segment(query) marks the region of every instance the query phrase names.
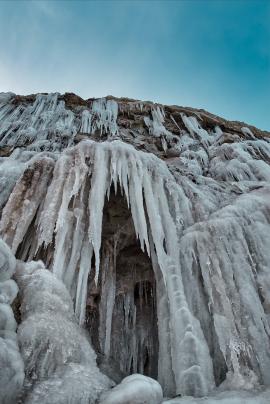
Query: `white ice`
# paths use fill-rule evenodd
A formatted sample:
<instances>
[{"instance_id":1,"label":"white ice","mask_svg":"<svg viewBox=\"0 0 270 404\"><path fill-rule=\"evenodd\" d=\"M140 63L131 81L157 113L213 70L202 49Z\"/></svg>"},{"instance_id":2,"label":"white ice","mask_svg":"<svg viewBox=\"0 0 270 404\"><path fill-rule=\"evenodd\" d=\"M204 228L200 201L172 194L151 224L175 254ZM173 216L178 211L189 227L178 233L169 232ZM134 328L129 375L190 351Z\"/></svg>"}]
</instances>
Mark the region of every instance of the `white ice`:
<instances>
[{"instance_id":1,"label":"white ice","mask_svg":"<svg viewBox=\"0 0 270 404\"><path fill-rule=\"evenodd\" d=\"M10 181L6 178L9 189L5 197L0 226L1 235L23 259L30 260L41 251L49 251L51 255L48 260L57 279L64 282L73 301L55 293L55 297L45 291L21 307L30 327L20 328L24 342L39 323L36 316L45 308L52 314L54 306L60 314L56 315L61 331L54 330L56 347L61 334L65 337L65 328L75 333L75 321L62 313L74 304L77 321L84 325L88 276L93 271L98 282L102 232L103 206L113 186L119 189L130 208L135 230L141 249L150 255L157 283L159 334L159 380L166 393L205 396L217 385L223 382L230 389L254 388L261 384L270 386L270 313L270 277L269 273L270 251L270 222L269 218L270 178L270 145L268 139L252 137L246 130L244 137L236 133L224 133L217 127L211 131L205 130L198 116L180 115L187 131L179 133L180 157L164 161L149 153L136 150L133 146L112 139L118 133L117 120L117 105L114 100L95 100L80 124L81 130L91 135L93 129L108 135L111 140L100 143L89 140L82 141L76 147L68 148L54 158L48 155L37 155L21 176L12 175ZM39 97L31 114L30 121L46 112L60 110L57 121L61 132L67 121L70 128L72 119L63 112L63 104L58 103L58 97ZM103 348L109 355L110 349L111 306L114 302L114 279L110 278L107 287L110 291L104 317L105 337ZM147 125L152 135L166 138L165 116L161 110L155 109ZM0 109L6 131L9 122L17 122L23 112L4 102ZM49 338L50 326L37 330L36 341L40 341L42 332ZM48 364L64 358L51 356ZM51 316L44 316L44 322L51 325ZM11 162L7 171L13 172L15 163ZM91 257L95 256L95 268L91 268ZM58 369L52 376L59 381ZM34 123L42 125L42 119Z\"/></svg>"},{"instance_id":2,"label":"white ice","mask_svg":"<svg viewBox=\"0 0 270 404\"><path fill-rule=\"evenodd\" d=\"M99 371L95 361L96 357L86 335L76 322L69 293L61 281L56 278L51 272L45 269L41 261L19 265L16 276L22 296L22 303L21 307L22 321L18 329L18 335L21 351L25 366L26 378L24 386L25 403L62 404L94 404L102 391L111 387L113 383Z\"/></svg>"},{"instance_id":3,"label":"white ice","mask_svg":"<svg viewBox=\"0 0 270 404\"><path fill-rule=\"evenodd\" d=\"M222 392L217 392L206 397L201 398L185 397L181 397L164 401L163 400L163 404L269 404L270 400L270 389L264 390L257 390L250 392L243 390L237 390Z\"/></svg>"},{"instance_id":4,"label":"white ice","mask_svg":"<svg viewBox=\"0 0 270 404\"><path fill-rule=\"evenodd\" d=\"M111 390L102 394L100 401L100 404L125 404L129 403L136 404L161 404L163 399L162 389L159 383L155 380L149 377L138 374L133 374L121 380L123 381Z\"/></svg>"},{"instance_id":5,"label":"white ice","mask_svg":"<svg viewBox=\"0 0 270 404\"><path fill-rule=\"evenodd\" d=\"M18 287L14 280L10 279L14 273L16 268L16 260L8 246L0 238L0 400L1 404L13 404L17 401L23 385L24 375L24 365L19 350L16 332L17 325L11 306L18 293Z\"/></svg>"}]
</instances>

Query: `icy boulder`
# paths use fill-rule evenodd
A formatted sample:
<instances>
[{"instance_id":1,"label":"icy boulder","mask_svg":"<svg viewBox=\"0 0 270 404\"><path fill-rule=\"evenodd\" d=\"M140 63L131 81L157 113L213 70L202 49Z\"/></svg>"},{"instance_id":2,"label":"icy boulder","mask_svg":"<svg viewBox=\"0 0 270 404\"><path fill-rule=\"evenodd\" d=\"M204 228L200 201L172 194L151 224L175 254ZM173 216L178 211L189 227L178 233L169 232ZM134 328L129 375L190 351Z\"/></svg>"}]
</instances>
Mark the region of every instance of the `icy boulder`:
<instances>
[{"instance_id":1,"label":"icy boulder","mask_svg":"<svg viewBox=\"0 0 270 404\"><path fill-rule=\"evenodd\" d=\"M163 398L163 394L162 389L159 383L155 380L149 377L138 374L133 374L123 379L121 383L112 389L112 390L102 394L100 401L100 404L158 404L162 403Z\"/></svg>"},{"instance_id":2,"label":"icy boulder","mask_svg":"<svg viewBox=\"0 0 270 404\"><path fill-rule=\"evenodd\" d=\"M14 300L18 292L17 284L13 280L9 279L14 273L16 266L16 261L12 253L6 244L0 239L0 404L11 404L15 403L22 388L24 377L24 368L22 359L18 348L16 331L17 325L12 309L10 305Z\"/></svg>"},{"instance_id":3,"label":"icy boulder","mask_svg":"<svg viewBox=\"0 0 270 404\"><path fill-rule=\"evenodd\" d=\"M102 391L109 388L114 384L100 372L96 364L96 356L86 336L75 320L71 299L68 292L63 283L59 280L49 271L45 269L43 263L39 262L21 263L17 272L17 278L22 296L21 312L22 320L18 330L18 336L26 371L25 392L24 403L87 404L95 403Z\"/></svg>"}]
</instances>

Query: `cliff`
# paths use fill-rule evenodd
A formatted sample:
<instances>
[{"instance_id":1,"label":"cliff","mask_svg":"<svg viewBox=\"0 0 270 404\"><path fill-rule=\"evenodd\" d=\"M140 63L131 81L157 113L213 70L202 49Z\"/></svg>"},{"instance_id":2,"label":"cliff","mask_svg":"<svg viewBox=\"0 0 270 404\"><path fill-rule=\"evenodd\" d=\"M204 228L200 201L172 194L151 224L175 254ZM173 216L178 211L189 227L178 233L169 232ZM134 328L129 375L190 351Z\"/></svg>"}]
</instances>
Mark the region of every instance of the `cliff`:
<instances>
[{"instance_id":1,"label":"cliff","mask_svg":"<svg viewBox=\"0 0 270 404\"><path fill-rule=\"evenodd\" d=\"M25 262L39 259L64 284L72 300L77 321L89 339L97 355L97 362L101 371L117 383L130 374L140 373L158 380L166 397L178 395L206 396L216 389L254 389L270 386L270 330L269 326L270 294L270 212L269 208L270 186L270 133L240 122L231 122L202 110L113 97L84 100L74 94L44 94L20 96L10 93L1 93L0 101L0 234L18 260ZM26 393L31 385L40 401L39 378L32 376L34 365L46 370L42 377L60 382L54 354L45 360L41 354L34 362L24 359L27 387L24 382L26 402L35 402L35 394ZM30 342L19 332L19 342L23 355L30 351L34 358L37 344L44 342L40 333L34 331L40 322L31 324L35 338ZM15 309L20 331L27 319L20 318L20 294ZM72 373L68 373L69 381L72 386Z\"/></svg>"}]
</instances>

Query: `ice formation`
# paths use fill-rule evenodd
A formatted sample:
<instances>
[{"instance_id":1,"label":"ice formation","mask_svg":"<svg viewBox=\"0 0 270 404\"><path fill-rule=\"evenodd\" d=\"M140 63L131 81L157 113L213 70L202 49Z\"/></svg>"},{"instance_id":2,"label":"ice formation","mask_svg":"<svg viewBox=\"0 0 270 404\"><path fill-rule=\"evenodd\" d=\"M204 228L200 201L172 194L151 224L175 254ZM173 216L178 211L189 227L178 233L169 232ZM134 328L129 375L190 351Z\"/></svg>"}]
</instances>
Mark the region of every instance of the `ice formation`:
<instances>
[{"instance_id":1,"label":"ice formation","mask_svg":"<svg viewBox=\"0 0 270 404\"><path fill-rule=\"evenodd\" d=\"M24 403L73 404L94 404L102 391L111 387L113 383L99 371L95 361L96 357L85 333L77 325L74 315L72 301L68 292L63 283L59 280L49 271L45 269L41 261L21 263L17 271L17 279L22 295L21 311L22 319L18 329L18 337L21 351L25 366Z\"/></svg>"},{"instance_id":2,"label":"ice formation","mask_svg":"<svg viewBox=\"0 0 270 404\"><path fill-rule=\"evenodd\" d=\"M136 404L161 404L163 401L163 396L162 389L158 382L148 377L144 376L140 374L134 374L129 376L122 380L122 382L110 391L101 394L100 404L125 404L129 403Z\"/></svg>"},{"instance_id":3,"label":"ice formation","mask_svg":"<svg viewBox=\"0 0 270 404\"><path fill-rule=\"evenodd\" d=\"M0 97L0 137L4 152L0 162L1 209L0 234L22 262L40 258L66 288L65 297L49 283L44 283L52 292L46 292L39 280L33 284L49 298L22 304L25 317L19 327L20 340L27 336L30 328L43 322L41 315L44 303L49 311L54 307L63 331L67 328L79 333L76 338L86 338L76 329L73 317L73 305L77 321L89 334L103 366L111 371L118 360L118 380L132 373L142 373L157 378L166 396L182 395L205 396L221 385L223 389L244 389L270 385L270 316L270 271L269 203L270 189L270 150L269 133L238 123L225 121L204 111L107 98L83 101L57 94L39 95L32 100L19 100L11 94ZM72 383L74 366L85 366L72 359L65 372L57 364L57 359L49 351L47 360L36 370L38 382L34 389L36 400L50 390L57 403L58 395L54 386ZM37 267L30 276L38 278L40 271L49 279L48 271ZM41 383L39 379L54 366L52 375ZM27 286L25 294L34 294L34 290ZM12 286L4 293L12 293ZM30 366L25 358L26 370Z\"/></svg>"},{"instance_id":4,"label":"ice formation","mask_svg":"<svg viewBox=\"0 0 270 404\"><path fill-rule=\"evenodd\" d=\"M16 331L17 325L11 306L18 293L18 287L14 280L10 279L16 270L16 261L12 253L6 244L0 239L0 365L0 402L3 404L12 404L17 401L23 385L24 377L24 366L18 346Z\"/></svg>"},{"instance_id":5,"label":"ice formation","mask_svg":"<svg viewBox=\"0 0 270 404\"><path fill-rule=\"evenodd\" d=\"M200 398L186 397L181 397L164 401L163 400L163 404L268 404L269 402L270 393L269 389L264 391L260 390L251 391L243 390L237 390L217 392L211 394L207 397Z\"/></svg>"},{"instance_id":6,"label":"ice formation","mask_svg":"<svg viewBox=\"0 0 270 404\"><path fill-rule=\"evenodd\" d=\"M83 133L94 134L96 130L99 130L101 135L105 132L105 133L109 133L114 137L118 132L117 122L118 108L118 103L114 100L108 100L104 98L93 101L92 107L90 111L87 109L83 110L82 114L82 118L80 130Z\"/></svg>"}]
</instances>

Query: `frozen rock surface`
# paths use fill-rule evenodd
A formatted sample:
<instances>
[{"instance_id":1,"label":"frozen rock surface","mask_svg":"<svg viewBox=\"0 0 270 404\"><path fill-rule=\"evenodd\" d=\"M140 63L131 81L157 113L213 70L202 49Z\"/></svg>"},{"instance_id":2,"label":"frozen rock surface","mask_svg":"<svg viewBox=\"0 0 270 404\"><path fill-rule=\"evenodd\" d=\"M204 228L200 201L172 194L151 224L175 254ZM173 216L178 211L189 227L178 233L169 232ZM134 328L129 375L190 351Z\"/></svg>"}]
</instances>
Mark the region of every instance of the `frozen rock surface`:
<instances>
[{"instance_id":1,"label":"frozen rock surface","mask_svg":"<svg viewBox=\"0 0 270 404\"><path fill-rule=\"evenodd\" d=\"M18 275L21 311L19 335L29 386L27 400L42 400L46 395L59 403L74 376L74 401L79 384L88 385L78 368L89 365L79 360L83 355L92 366L83 372L90 375L93 370L93 391L101 391L102 382L95 372L95 356L87 337L97 354L100 367L111 378L118 382L130 374L138 373L158 379L166 397L183 396L207 396L220 385L228 390L255 389L259 386L270 386L270 209L270 134L241 122L231 122L202 110L110 97L84 100L73 94L43 94L22 96L9 93L0 95L0 235L18 258L24 262L41 259L50 272L37 265L28 276L28 284ZM13 282L2 286L2 322L7 329L16 329L9 304L16 292ZM13 257L0 273L0 282L6 282L12 276L15 266Z\"/></svg>"},{"instance_id":2,"label":"frozen rock surface","mask_svg":"<svg viewBox=\"0 0 270 404\"><path fill-rule=\"evenodd\" d=\"M161 404L163 399L162 389L159 383L155 380L149 377L144 376L140 374L133 374L123 379L121 383L108 392L103 393L100 399L100 404Z\"/></svg>"},{"instance_id":3,"label":"frozen rock surface","mask_svg":"<svg viewBox=\"0 0 270 404\"><path fill-rule=\"evenodd\" d=\"M32 262L20 265L17 272L17 278L22 296L21 311L22 321L18 329L18 337L21 351L25 366L24 403L94 404L102 391L110 387L114 384L100 372L96 364L96 356L85 334L75 321L71 299L68 292L62 282L56 278L50 271L46 270L41 262Z\"/></svg>"},{"instance_id":4,"label":"frozen rock surface","mask_svg":"<svg viewBox=\"0 0 270 404\"><path fill-rule=\"evenodd\" d=\"M17 325L11 306L10 306L16 297L18 292L18 287L14 280L10 279L16 268L16 260L14 256L7 245L0 239L0 404L14 404L19 397L23 385L24 377L24 365L19 350L16 332Z\"/></svg>"}]
</instances>

